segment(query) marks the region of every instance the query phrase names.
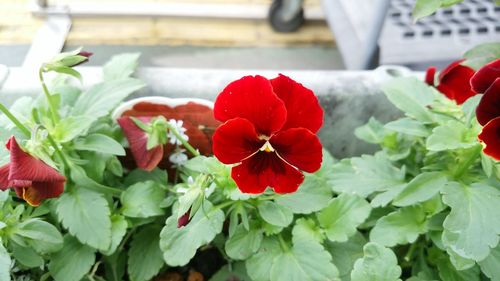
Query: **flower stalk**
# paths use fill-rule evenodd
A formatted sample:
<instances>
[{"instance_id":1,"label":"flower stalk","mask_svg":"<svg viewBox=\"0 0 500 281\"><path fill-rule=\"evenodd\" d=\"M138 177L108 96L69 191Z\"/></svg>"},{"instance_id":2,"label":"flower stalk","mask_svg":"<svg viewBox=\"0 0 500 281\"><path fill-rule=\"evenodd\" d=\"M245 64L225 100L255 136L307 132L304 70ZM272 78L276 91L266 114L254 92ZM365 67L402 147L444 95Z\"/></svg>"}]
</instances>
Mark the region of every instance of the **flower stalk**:
<instances>
[{"instance_id":1,"label":"flower stalk","mask_svg":"<svg viewBox=\"0 0 500 281\"><path fill-rule=\"evenodd\" d=\"M2 104L0 104L0 111L6 115L27 138L31 137L31 133L29 129L25 126Z\"/></svg>"}]
</instances>

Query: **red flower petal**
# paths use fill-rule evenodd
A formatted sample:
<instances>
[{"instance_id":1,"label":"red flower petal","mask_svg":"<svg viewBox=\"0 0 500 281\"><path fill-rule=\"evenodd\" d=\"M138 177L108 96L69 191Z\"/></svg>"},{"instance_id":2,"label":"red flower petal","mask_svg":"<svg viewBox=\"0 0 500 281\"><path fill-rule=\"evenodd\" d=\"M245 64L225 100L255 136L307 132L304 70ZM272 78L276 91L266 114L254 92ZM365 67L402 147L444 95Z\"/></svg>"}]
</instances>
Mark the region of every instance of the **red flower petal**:
<instances>
[{"instance_id":1,"label":"red flower petal","mask_svg":"<svg viewBox=\"0 0 500 281\"><path fill-rule=\"evenodd\" d=\"M67 179L53 168L23 151L13 136L9 141L10 153L10 164L9 181L19 180L22 181L28 181L47 182L53 184L56 182L63 182Z\"/></svg>"},{"instance_id":2,"label":"red flower petal","mask_svg":"<svg viewBox=\"0 0 500 281\"><path fill-rule=\"evenodd\" d=\"M470 83L474 91L478 93L484 93L492 84L496 79L500 77L500 58L494 61L487 64L478 70L472 78L471 77Z\"/></svg>"},{"instance_id":3,"label":"red flower petal","mask_svg":"<svg viewBox=\"0 0 500 281\"><path fill-rule=\"evenodd\" d=\"M190 219L190 215L191 207L188 211L179 218L177 224L177 228L180 228L187 225L189 223Z\"/></svg>"},{"instance_id":4,"label":"red flower petal","mask_svg":"<svg viewBox=\"0 0 500 281\"><path fill-rule=\"evenodd\" d=\"M147 142L148 138L146 133L142 129L138 127L132 119L128 117L120 117L117 121L121 127L129 143L130 149L138 167L144 170L149 171L153 170L163 158L163 146L159 145L149 150L147 148ZM136 117L140 120L147 123L152 118L146 117Z\"/></svg>"},{"instance_id":5,"label":"red flower petal","mask_svg":"<svg viewBox=\"0 0 500 281\"><path fill-rule=\"evenodd\" d=\"M288 77L281 74L276 78L272 79L271 82L274 91L279 98L284 102L287 112L287 117L286 122L281 130L300 127L308 129L315 134L323 124L323 111L319 103L317 98L312 91L306 88L301 84L296 82Z\"/></svg>"},{"instance_id":6,"label":"red flower petal","mask_svg":"<svg viewBox=\"0 0 500 281\"><path fill-rule=\"evenodd\" d=\"M287 114L285 106L281 100L276 95L273 91L271 84L267 79L261 76L246 76L229 84L218 96L215 102L214 109L214 114L215 118L223 122L238 117L247 119L254 124L258 134L263 134L268 136L282 128L285 123Z\"/></svg>"},{"instance_id":7,"label":"red flower petal","mask_svg":"<svg viewBox=\"0 0 500 281\"><path fill-rule=\"evenodd\" d=\"M239 165L232 168L231 175L240 190L245 193L251 193L256 194L264 192L268 186L273 188L278 193L288 193L295 192L303 181L304 177L302 173L282 160L274 153L263 152L259 152L243 162Z\"/></svg>"},{"instance_id":8,"label":"red flower petal","mask_svg":"<svg viewBox=\"0 0 500 281\"><path fill-rule=\"evenodd\" d=\"M474 70L466 66L460 65L460 61L456 61L451 64L444 70L440 73L439 78L439 84L436 88L450 99L454 100L458 105L462 104L469 98L477 94L471 89L469 81L474 74Z\"/></svg>"},{"instance_id":9,"label":"red flower petal","mask_svg":"<svg viewBox=\"0 0 500 281\"><path fill-rule=\"evenodd\" d=\"M43 200L51 198L55 198L61 195L64 190L64 182L54 182L56 183L48 182L33 182L32 186L26 187L16 187L16 192L19 197L23 198L26 202L32 206L39 206Z\"/></svg>"},{"instance_id":10,"label":"red flower petal","mask_svg":"<svg viewBox=\"0 0 500 281\"><path fill-rule=\"evenodd\" d=\"M215 131L213 138L213 151L215 156L224 164L232 164L240 162L256 152L265 142L264 140L260 140L253 124L246 119L240 118L236 118L226 122Z\"/></svg>"},{"instance_id":11,"label":"red flower petal","mask_svg":"<svg viewBox=\"0 0 500 281\"><path fill-rule=\"evenodd\" d=\"M317 136L312 133L308 130L303 128L294 128L279 132L270 139L270 143L280 156L284 158L287 162L301 170L311 173L316 171L321 167L322 157L322 146Z\"/></svg>"},{"instance_id":12,"label":"red flower petal","mask_svg":"<svg viewBox=\"0 0 500 281\"><path fill-rule=\"evenodd\" d=\"M483 152L500 162L500 117L496 117L498 118L493 119L486 124L483 128L481 132L478 137L480 141L484 144Z\"/></svg>"},{"instance_id":13,"label":"red flower petal","mask_svg":"<svg viewBox=\"0 0 500 281\"><path fill-rule=\"evenodd\" d=\"M11 164L6 164L0 167L0 190L5 190L9 188L10 187L8 177L9 177L10 165Z\"/></svg>"},{"instance_id":14,"label":"red flower petal","mask_svg":"<svg viewBox=\"0 0 500 281\"><path fill-rule=\"evenodd\" d=\"M500 116L500 78L497 78L494 82L485 92L478 105L476 109L476 116L478 121L481 125L485 125L491 120L495 118Z\"/></svg>"},{"instance_id":15,"label":"red flower petal","mask_svg":"<svg viewBox=\"0 0 500 281\"><path fill-rule=\"evenodd\" d=\"M436 71L436 67L429 67L426 72L425 81L428 85L433 86L434 86L435 75Z\"/></svg>"}]
</instances>

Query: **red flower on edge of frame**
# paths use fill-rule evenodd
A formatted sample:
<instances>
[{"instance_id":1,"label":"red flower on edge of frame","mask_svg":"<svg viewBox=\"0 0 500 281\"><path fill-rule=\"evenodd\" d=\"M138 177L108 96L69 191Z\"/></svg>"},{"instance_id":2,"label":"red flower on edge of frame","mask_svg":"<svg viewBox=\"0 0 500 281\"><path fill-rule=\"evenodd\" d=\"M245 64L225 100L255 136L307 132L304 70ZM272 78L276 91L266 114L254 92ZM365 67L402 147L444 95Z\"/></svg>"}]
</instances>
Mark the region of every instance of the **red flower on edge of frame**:
<instances>
[{"instance_id":1,"label":"red flower on edge of frame","mask_svg":"<svg viewBox=\"0 0 500 281\"><path fill-rule=\"evenodd\" d=\"M436 69L434 66L427 69L425 80L427 84L433 86L451 100L453 100L459 105L464 103L468 99L477 94L471 88L469 81L474 74L474 70L471 68L460 64L464 60L456 60L440 72L438 79L438 86L435 85L434 80Z\"/></svg>"},{"instance_id":2,"label":"red flower on edge of frame","mask_svg":"<svg viewBox=\"0 0 500 281\"><path fill-rule=\"evenodd\" d=\"M135 161L138 168L148 171L152 171L159 163L163 158L163 145L159 145L148 150L147 148L148 136L146 132L142 129L133 121L131 117L121 117L116 120L122 129L129 143L130 148L133 157ZM144 123L149 123L152 117L135 117Z\"/></svg>"},{"instance_id":3,"label":"red flower on edge of frame","mask_svg":"<svg viewBox=\"0 0 500 281\"><path fill-rule=\"evenodd\" d=\"M484 146L483 152L500 162L500 59L497 60L482 67L471 80L472 87L477 91L485 92L476 110L476 116L479 123L484 126L478 137L478 138Z\"/></svg>"},{"instance_id":4,"label":"red flower on edge of frame","mask_svg":"<svg viewBox=\"0 0 500 281\"><path fill-rule=\"evenodd\" d=\"M64 190L64 185L66 178L53 168L42 161L35 158L22 150L13 135L6 144L7 149L10 150L10 163L0 167L0 189L5 190L14 187L18 197L23 199L29 204L33 206L38 206L45 199L58 197Z\"/></svg>"},{"instance_id":5,"label":"red flower on edge of frame","mask_svg":"<svg viewBox=\"0 0 500 281\"><path fill-rule=\"evenodd\" d=\"M218 96L215 102L214 111L215 118L225 123L218 127L213 136L213 153L223 164L238 164L232 168L231 175L242 192L256 194L264 192L268 186L273 188L276 193L286 193L295 192L303 181L304 177L301 171L312 173L320 168L322 160L322 146L318 138L315 134L323 124L323 111L316 97L313 92L288 77L280 74L277 78L269 80L261 76L246 76L229 84Z\"/></svg>"}]
</instances>

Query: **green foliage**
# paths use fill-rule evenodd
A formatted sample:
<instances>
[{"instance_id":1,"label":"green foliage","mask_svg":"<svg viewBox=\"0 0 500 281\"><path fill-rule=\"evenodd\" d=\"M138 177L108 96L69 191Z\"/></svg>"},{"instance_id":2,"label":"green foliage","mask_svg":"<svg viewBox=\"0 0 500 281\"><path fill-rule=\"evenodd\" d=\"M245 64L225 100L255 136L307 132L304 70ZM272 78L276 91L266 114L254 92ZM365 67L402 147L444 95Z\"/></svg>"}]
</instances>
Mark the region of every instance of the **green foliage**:
<instances>
[{"instance_id":1,"label":"green foliage","mask_svg":"<svg viewBox=\"0 0 500 281\"><path fill-rule=\"evenodd\" d=\"M63 226L82 243L100 250L108 250L111 244L111 229L112 225L110 215L110 211L108 203L104 197L100 194L83 188L75 187L71 192L67 192L59 198L57 206L57 214Z\"/></svg>"},{"instance_id":2,"label":"green foliage","mask_svg":"<svg viewBox=\"0 0 500 281\"><path fill-rule=\"evenodd\" d=\"M439 8L452 6L453 5L461 2L464 0L417 0L413 10L412 16L416 20L430 15L437 11Z\"/></svg>"},{"instance_id":3,"label":"green foliage","mask_svg":"<svg viewBox=\"0 0 500 281\"><path fill-rule=\"evenodd\" d=\"M136 217L147 218L147 217L163 215L164 211L160 205L164 199L166 194L160 185L152 181L146 181L137 183L127 188L121 195L122 211L123 215L130 217Z\"/></svg>"},{"instance_id":4,"label":"green foliage","mask_svg":"<svg viewBox=\"0 0 500 281\"><path fill-rule=\"evenodd\" d=\"M11 258L9 254L5 248L2 244L0 239L0 281L9 281L11 280L9 272L10 272L11 262Z\"/></svg>"},{"instance_id":5,"label":"green foliage","mask_svg":"<svg viewBox=\"0 0 500 281\"><path fill-rule=\"evenodd\" d=\"M401 280L399 278L401 274L401 269L397 264L397 259L395 255L391 250L376 243L370 242L365 245L363 249L364 253L364 256L356 261L351 276L351 281L363 281L367 280L376 281L392 281Z\"/></svg>"},{"instance_id":6,"label":"green foliage","mask_svg":"<svg viewBox=\"0 0 500 281\"><path fill-rule=\"evenodd\" d=\"M171 266L181 266L187 264L195 254L198 248L212 241L218 233L222 232L222 227L224 220L224 213L219 209L214 207L209 201L205 201L202 206L185 227L177 228L177 214L172 214L166 221L165 225L160 234L160 247L163 252L163 257L166 263Z\"/></svg>"},{"instance_id":7,"label":"green foliage","mask_svg":"<svg viewBox=\"0 0 500 281\"><path fill-rule=\"evenodd\" d=\"M293 214L289 208L282 206L270 201L265 201L258 205L258 210L261 217L268 223L276 226L285 227L291 223L293 219Z\"/></svg>"},{"instance_id":8,"label":"green foliage","mask_svg":"<svg viewBox=\"0 0 500 281\"><path fill-rule=\"evenodd\" d=\"M140 232L135 234L132 241L128 259L128 271L132 281L145 281L149 280L157 274L164 265L164 263L161 250L160 251L159 243L161 227L157 226L144 227Z\"/></svg>"},{"instance_id":9,"label":"green foliage","mask_svg":"<svg viewBox=\"0 0 500 281\"><path fill-rule=\"evenodd\" d=\"M48 266L48 268L55 281L78 281L82 279L85 274L89 272L95 261L95 254L92 248L80 243L73 237L67 234L64 238L64 245L62 249L51 257L51 261Z\"/></svg>"}]
</instances>

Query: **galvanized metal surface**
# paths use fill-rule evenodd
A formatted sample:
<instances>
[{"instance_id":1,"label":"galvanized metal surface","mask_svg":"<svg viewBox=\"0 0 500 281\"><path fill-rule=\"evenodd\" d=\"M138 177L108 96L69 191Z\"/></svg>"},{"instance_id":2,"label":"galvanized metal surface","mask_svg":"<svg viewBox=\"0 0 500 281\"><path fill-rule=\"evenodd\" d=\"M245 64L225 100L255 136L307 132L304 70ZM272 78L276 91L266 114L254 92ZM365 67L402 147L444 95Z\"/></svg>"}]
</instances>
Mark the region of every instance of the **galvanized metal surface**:
<instances>
[{"instance_id":1,"label":"galvanized metal surface","mask_svg":"<svg viewBox=\"0 0 500 281\"><path fill-rule=\"evenodd\" d=\"M283 73L302 83L317 94L324 110L325 115L323 127L319 133L323 145L337 157L353 156L372 152L374 147L356 139L353 133L355 128L364 124L372 115L382 121L394 120L401 113L391 105L380 91L380 85L396 76L418 75L422 77L422 73L414 73L404 68L380 68L375 71L359 71L355 72L337 71L287 71ZM280 71L264 70L244 70L192 69L140 68L135 76L146 82L148 87L130 97L147 96L190 97L214 100L218 93L230 82L246 75L260 74L269 78L275 77ZM25 68L13 68L6 82L0 92L0 101L7 105L12 104L20 96L36 96L42 94L35 73L27 73ZM78 68L85 80L83 87L86 88L101 80L101 67L82 67Z\"/></svg>"}]
</instances>

